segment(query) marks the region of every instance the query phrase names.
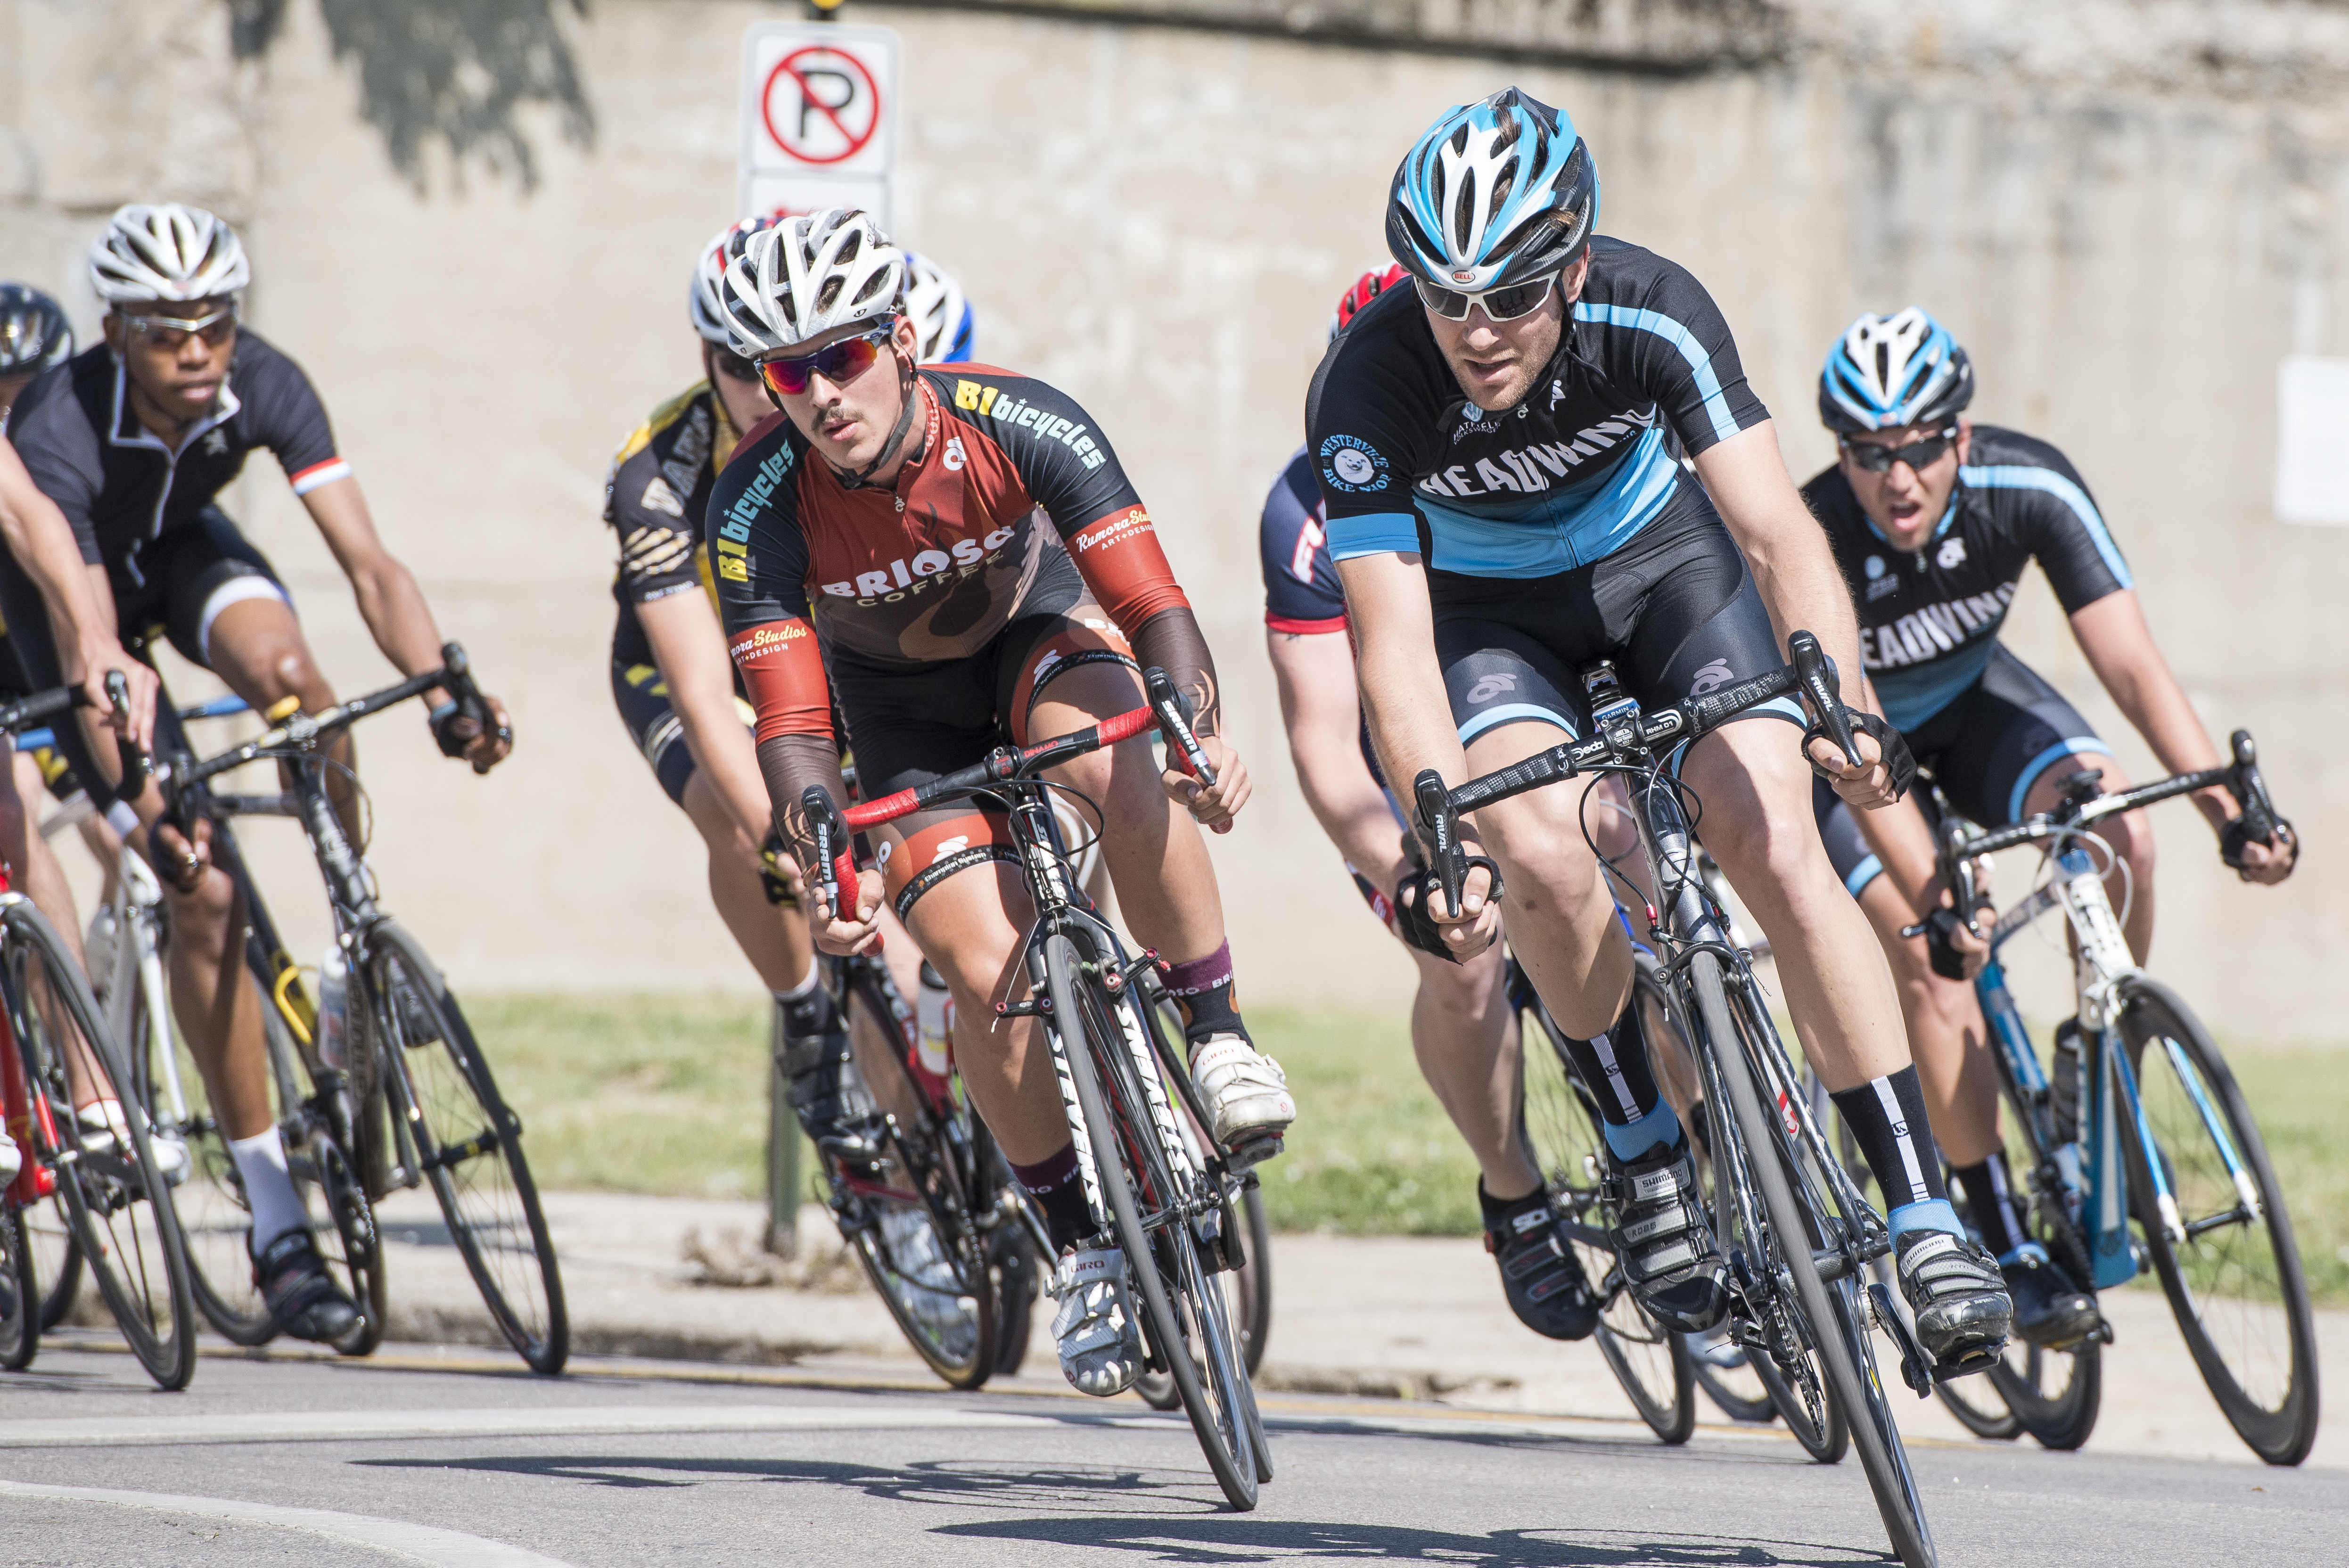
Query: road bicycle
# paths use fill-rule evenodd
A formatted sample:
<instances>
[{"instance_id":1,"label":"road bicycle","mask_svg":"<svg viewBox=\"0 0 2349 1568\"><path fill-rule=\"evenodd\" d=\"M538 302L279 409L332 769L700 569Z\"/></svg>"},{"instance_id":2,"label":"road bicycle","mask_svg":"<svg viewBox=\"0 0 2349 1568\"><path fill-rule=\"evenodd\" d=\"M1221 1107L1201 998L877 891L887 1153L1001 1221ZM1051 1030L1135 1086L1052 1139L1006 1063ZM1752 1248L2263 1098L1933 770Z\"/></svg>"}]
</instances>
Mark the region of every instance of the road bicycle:
<instances>
[{"instance_id":1,"label":"road bicycle","mask_svg":"<svg viewBox=\"0 0 2349 1568\"><path fill-rule=\"evenodd\" d=\"M1020 1197L985 1124L974 1115L951 1066L935 1072L921 1056L916 1016L894 982L877 945L860 954L822 957L827 985L847 1022L862 1086L875 1099L881 1133L879 1158L868 1165L818 1150L829 1203L843 1240L916 1354L951 1387L975 1390L998 1372L1015 1372L1025 1354L1040 1255L1025 1221Z\"/></svg>"},{"instance_id":2,"label":"road bicycle","mask_svg":"<svg viewBox=\"0 0 2349 1568\"><path fill-rule=\"evenodd\" d=\"M1459 816L1534 789L1597 772L1622 776L1660 911L1634 889L1658 963L1655 972L1692 1047L1705 1105L1699 1135L1708 1149L1713 1223L1731 1275L1731 1333L1759 1367L1765 1359L1791 1395L1780 1410L1815 1454L1837 1418L1848 1428L1896 1556L1909 1568L1930 1568L1937 1560L1924 1509L1876 1363L1870 1326L1885 1332L1909 1387L1930 1392L1935 1372L1880 1282L1861 1288L1869 1262L1892 1251L1889 1232L1832 1154L1805 1099L1744 954L1727 941L1727 918L1697 872L1685 786L1670 769L1673 755L1751 707L1798 692L1847 758L1857 758L1834 676L1815 637L1800 631L1789 637L1790 665L1649 714L1622 689L1609 663L1585 671L1593 731L1449 790L1432 769L1414 779L1413 800L1447 908L1457 911L1466 874L1485 858L1470 856L1459 840Z\"/></svg>"},{"instance_id":3,"label":"road bicycle","mask_svg":"<svg viewBox=\"0 0 2349 1568\"><path fill-rule=\"evenodd\" d=\"M334 738L357 721L438 687L485 715L463 648L452 642L442 648L443 665L308 716L289 697L264 715L264 732L207 759L175 753L158 769L171 815L185 822L202 815L213 821L213 859L236 881L247 913L246 962L270 1005L264 1010L282 1128L315 1195L314 1231L362 1306L362 1324L336 1348L364 1354L382 1336L387 1295L384 1255L373 1207L394 1190L431 1189L454 1244L500 1333L535 1372L558 1373L568 1356L569 1332L557 1259L523 1148L523 1122L499 1092L491 1067L442 975L414 937L377 903L374 878L333 799L330 774L348 780L355 812L360 802L356 779L327 753ZM232 818L289 817L302 825L325 883L348 986L339 1033L309 995L238 850ZM226 1243L204 1253L203 1279L222 1333L264 1340L254 1295L224 1262ZM209 780L264 759L279 764L284 789L268 795L214 792ZM233 1189L218 1229L240 1237L241 1192Z\"/></svg>"},{"instance_id":4,"label":"road bicycle","mask_svg":"<svg viewBox=\"0 0 2349 1568\"><path fill-rule=\"evenodd\" d=\"M164 1389L183 1388L194 1371L196 1312L171 1185L161 1169L129 1070L80 970L48 922L26 896L10 889L7 867L0 864L0 1102L22 1166L0 1199L0 1243L11 1277L0 1301L0 1367L20 1370L33 1362L43 1328L44 1293L26 1217L47 1202L60 1208L78 1272L87 1272L144 1369ZM13 732L35 719L66 712L79 699L74 688L61 688L0 708L0 726ZM76 1111L75 1067L91 1078L90 1088L119 1101L119 1126L88 1125ZM123 699L119 676L110 684L119 706Z\"/></svg>"},{"instance_id":5,"label":"road bicycle","mask_svg":"<svg viewBox=\"0 0 2349 1568\"><path fill-rule=\"evenodd\" d=\"M1213 775L1167 676L1154 669L1144 673L1150 705L1031 747L1000 746L977 765L842 812L820 786L802 797L822 880L833 908L857 883L848 835L950 799L978 798L1005 811L1035 913L1024 951L1026 996L997 1005L1000 1018L1033 1017L1052 1060L1097 1232L1084 1244L1122 1249L1152 1365L1169 1375L1226 1501L1237 1511L1250 1510L1274 1471L1250 1384L1230 1291L1216 1276L1245 1262L1237 1207L1243 1182L1212 1144L1195 1152L1175 1104L1202 1127L1210 1123L1178 1047L1142 983L1155 955L1132 954L1072 880L1071 855L1051 808L1055 791L1079 796L1039 773L1156 727L1185 769L1212 784Z\"/></svg>"},{"instance_id":6,"label":"road bicycle","mask_svg":"<svg viewBox=\"0 0 2349 1568\"><path fill-rule=\"evenodd\" d=\"M2158 1277L2200 1375L2236 1432L2267 1463L2296 1466L2313 1449L2320 1413L2313 1311L2287 1210L2256 1122L2218 1046L2185 1002L2135 965L2103 883L2111 853L2087 829L2097 820L2220 785L2237 799L2251 838L2271 844L2277 820L2249 731L2235 731L2230 763L2106 795L2095 769L2072 774L2054 811L1988 831L1954 814L1936 789L1940 872L1971 919L1991 911L1980 867L1986 856L2028 845L2043 851L2037 885L1987 926L1991 957L1974 981L2007 1107L2012 1168L2027 1173L2027 1230L2076 1283L2101 1293L2150 1272ZM2078 1448L2094 1428L2101 1394L2100 1342L2110 1342L2110 1328L2068 1347L2013 1347L1990 1378L2020 1425L2050 1448ZM2060 907L2071 935L2076 1012L2043 1064L2007 984L2000 952L2019 934Z\"/></svg>"}]
</instances>

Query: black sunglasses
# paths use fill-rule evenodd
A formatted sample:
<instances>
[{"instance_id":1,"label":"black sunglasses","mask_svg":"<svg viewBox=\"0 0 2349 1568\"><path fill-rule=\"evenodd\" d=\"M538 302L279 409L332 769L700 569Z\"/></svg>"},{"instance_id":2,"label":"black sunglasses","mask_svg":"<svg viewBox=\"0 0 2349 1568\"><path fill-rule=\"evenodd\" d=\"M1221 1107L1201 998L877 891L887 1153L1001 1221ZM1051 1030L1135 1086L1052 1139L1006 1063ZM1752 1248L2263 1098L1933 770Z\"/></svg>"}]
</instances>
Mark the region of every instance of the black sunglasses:
<instances>
[{"instance_id":1,"label":"black sunglasses","mask_svg":"<svg viewBox=\"0 0 2349 1568\"><path fill-rule=\"evenodd\" d=\"M709 350L714 369L719 373L737 381L755 384L761 379L758 368L753 362L734 354L727 349L710 344Z\"/></svg>"},{"instance_id":2,"label":"black sunglasses","mask_svg":"<svg viewBox=\"0 0 2349 1568\"><path fill-rule=\"evenodd\" d=\"M1955 438L1956 432L1952 428L1945 429L1900 448L1856 441L1847 437L1840 438L1842 447L1858 467L1868 471L1878 473L1888 472L1896 461L1908 463L1912 469L1919 470L1939 460Z\"/></svg>"}]
</instances>

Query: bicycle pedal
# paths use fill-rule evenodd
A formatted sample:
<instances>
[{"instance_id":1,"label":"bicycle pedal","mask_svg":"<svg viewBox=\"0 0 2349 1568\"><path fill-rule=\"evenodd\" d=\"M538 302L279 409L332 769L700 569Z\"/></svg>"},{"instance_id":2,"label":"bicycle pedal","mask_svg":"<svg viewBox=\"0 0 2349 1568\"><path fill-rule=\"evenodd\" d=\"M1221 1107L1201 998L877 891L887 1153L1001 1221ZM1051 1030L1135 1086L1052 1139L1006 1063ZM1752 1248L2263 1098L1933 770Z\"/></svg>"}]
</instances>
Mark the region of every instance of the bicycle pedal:
<instances>
[{"instance_id":1,"label":"bicycle pedal","mask_svg":"<svg viewBox=\"0 0 2349 1568\"><path fill-rule=\"evenodd\" d=\"M1256 1166L1283 1153L1285 1150L1285 1139L1279 1134L1259 1135L1231 1147L1226 1151L1225 1161L1226 1170L1236 1174L1252 1170Z\"/></svg>"},{"instance_id":2,"label":"bicycle pedal","mask_svg":"<svg viewBox=\"0 0 2349 1568\"><path fill-rule=\"evenodd\" d=\"M1899 1353L1899 1369L1902 1381L1921 1399L1930 1398L1935 1382L1940 1377L1940 1369L1929 1360L1908 1324L1894 1305L1890 1287L1880 1281L1869 1284L1866 1293L1877 1324L1893 1342Z\"/></svg>"}]
</instances>

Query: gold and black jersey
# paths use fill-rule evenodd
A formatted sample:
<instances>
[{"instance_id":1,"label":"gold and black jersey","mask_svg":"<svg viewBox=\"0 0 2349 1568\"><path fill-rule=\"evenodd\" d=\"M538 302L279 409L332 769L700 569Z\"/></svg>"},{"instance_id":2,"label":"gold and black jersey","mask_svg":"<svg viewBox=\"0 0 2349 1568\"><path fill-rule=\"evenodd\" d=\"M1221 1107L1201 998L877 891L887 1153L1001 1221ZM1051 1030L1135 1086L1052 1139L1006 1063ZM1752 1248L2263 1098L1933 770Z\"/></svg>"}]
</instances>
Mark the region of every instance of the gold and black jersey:
<instances>
[{"instance_id":1,"label":"gold and black jersey","mask_svg":"<svg viewBox=\"0 0 2349 1568\"><path fill-rule=\"evenodd\" d=\"M617 535L618 557L613 590L618 611L611 657L624 666L650 665L653 657L635 607L667 595L698 588L717 603L702 537L702 521L717 471L740 438L712 389L705 382L661 405L626 439L615 456L607 480L605 519Z\"/></svg>"}]
</instances>

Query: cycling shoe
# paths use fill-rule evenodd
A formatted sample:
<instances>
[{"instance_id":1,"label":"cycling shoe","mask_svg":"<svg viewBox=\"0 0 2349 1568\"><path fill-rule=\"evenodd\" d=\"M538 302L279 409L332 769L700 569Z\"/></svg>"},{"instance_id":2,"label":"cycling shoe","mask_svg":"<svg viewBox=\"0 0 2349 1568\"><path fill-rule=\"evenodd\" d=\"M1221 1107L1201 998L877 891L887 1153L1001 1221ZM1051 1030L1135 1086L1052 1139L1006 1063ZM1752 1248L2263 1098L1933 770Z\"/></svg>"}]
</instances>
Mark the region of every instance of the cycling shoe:
<instances>
[{"instance_id":1,"label":"cycling shoe","mask_svg":"<svg viewBox=\"0 0 2349 1568\"><path fill-rule=\"evenodd\" d=\"M1902 1233L1896 1242L1897 1271L1902 1293L1912 1312L1916 1336L1921 1348L1937 1362L1940 1376L1958 1375L1987 1367L2005 1346L2014 1308L1996 1260L1980 1245L1940 1231L1917 1230Z\"/></svg>"},{"instance_id":2,"label":"cycling shoe","mask_svg":"<svg viewBox=\"0 0 2349 1568\"><path fill-rule=\"evenodd\" d=\"M1599 1323L1599 1307L1582 1264L1543 1188L1487 1218L1485 1248L1496 1258L1507 1303L1519 1320L1537 1334L1556 1340L1575 1341L1588 1337Z\"/></svg>"},{"instance_id":3,"label":"cycling shoe","mask_svg":"<svg viewBox=\"0 0 2349 1568\"><path fill-rule=\"evenodd\" d=\"M1297 1109L1278 1063L1258 1052L1241 1034L1215 1034L1196 1045L1190 1057L1194 1080L1210 1114L1214 1140L1227 1151L1227 1163L1234 1171L1244 1170L1282 1151L1285 1130L1296 1119Z\"/></svg>"},{"instance_id":4,"label":"cycling shoe","mask_svg":"<svg viewBox=\"0 0 2349 1568\"><path fill-rule=\"evenodd\" d=\"M1062 1258L1048 1293L1061 1304L1052 1326L1061 1363L1068 1381L1081 1392L1096 1397L1110 1397L1129 1388L1143 1368L1144 1351L1138 1319L1133 1308L1122 1250L1115 1249L1074 1252Z\"/></svg>"},{"instance_id":5,"label":"cycling shoe","mask_svg":"<svg viewBox=\"0 0 2349 1568\"><path fill-rule=\"evenodd\" d=\"M2026 1343L2048 1348L2071 1346L2096 1333L2103 1323L2095 1297L2079 1289L2037 1243L2027 1243L1999 1267L2013 1302L2013 1333Z\"/></svg>"},{"instance_id":6,"label":"cycling shoe","mask_svg":"<svg viewBox=\"0 0 2349 1568\"><path fill-rule=\"evenodd\" d=\"M328 1272L308 1233L299 1228L284 1232L254 1258L254 1281L280 1329L295 1338L329 1344L347 1336L361 1321L357 1307Z\"/></svg>"},{"instance_id":7,"label":"cycling shoe","mask_svg":"<svg viewBox=\"0 0 2349 1568\"><path fill-rule=\"evenodd\" d=\"M94 1154L117 1154L132 1159L130 1132L119 1100L99 1099L76 1111L82 1150ZM178 1185L189 1168L189 1154L183 1140L149 1123L149 1144L159 1172L168 1183Z\"/></svg>"},{"instance_id":8,"label":"cycling shoe","mask_svg":"<svg viewBox=\"0 0 2349 1568\"><path fill-rule=\"evenodd\" d=\"M829 1025L810 1034L788 1038L781 1055L781 1064L789 1080L788 1099L810 1140L823 1152L850 1170L869 1172L880 1168L887 1122L874 1105L857 1072L847 1033L825 996Z\"/></svg>"},{"instance_id":9,"label":"cycling shoe","mask_svg":"<svg viewBox=\"0 0 2349 1568\"><path fill-rule=\"evenodd\" d=\"M1683 1136L1670 1148L1653 1145L1646 1155L1625 1166L1609 1154L1610 1192L1616 1212L1610 1234L1632 1294L1648 1315L1668 1329L1683 1333L1703 1332L1719 1323L1727 1311L1729 1297L1726 1266L1710 1229L1687 1140Z\"/></svg>"},{"instance_id":10,"label":"cycling shoe","mask_svg":"<svg viewBox=\"0 0 2349 1568\"><path fill-rule=\"evenodd\" d=\"M4 1187L14 1181L23 1169L23 1159L19 1147L5 1131L0 1130L0 1187Z\"/></svg>"}]
</instances>

